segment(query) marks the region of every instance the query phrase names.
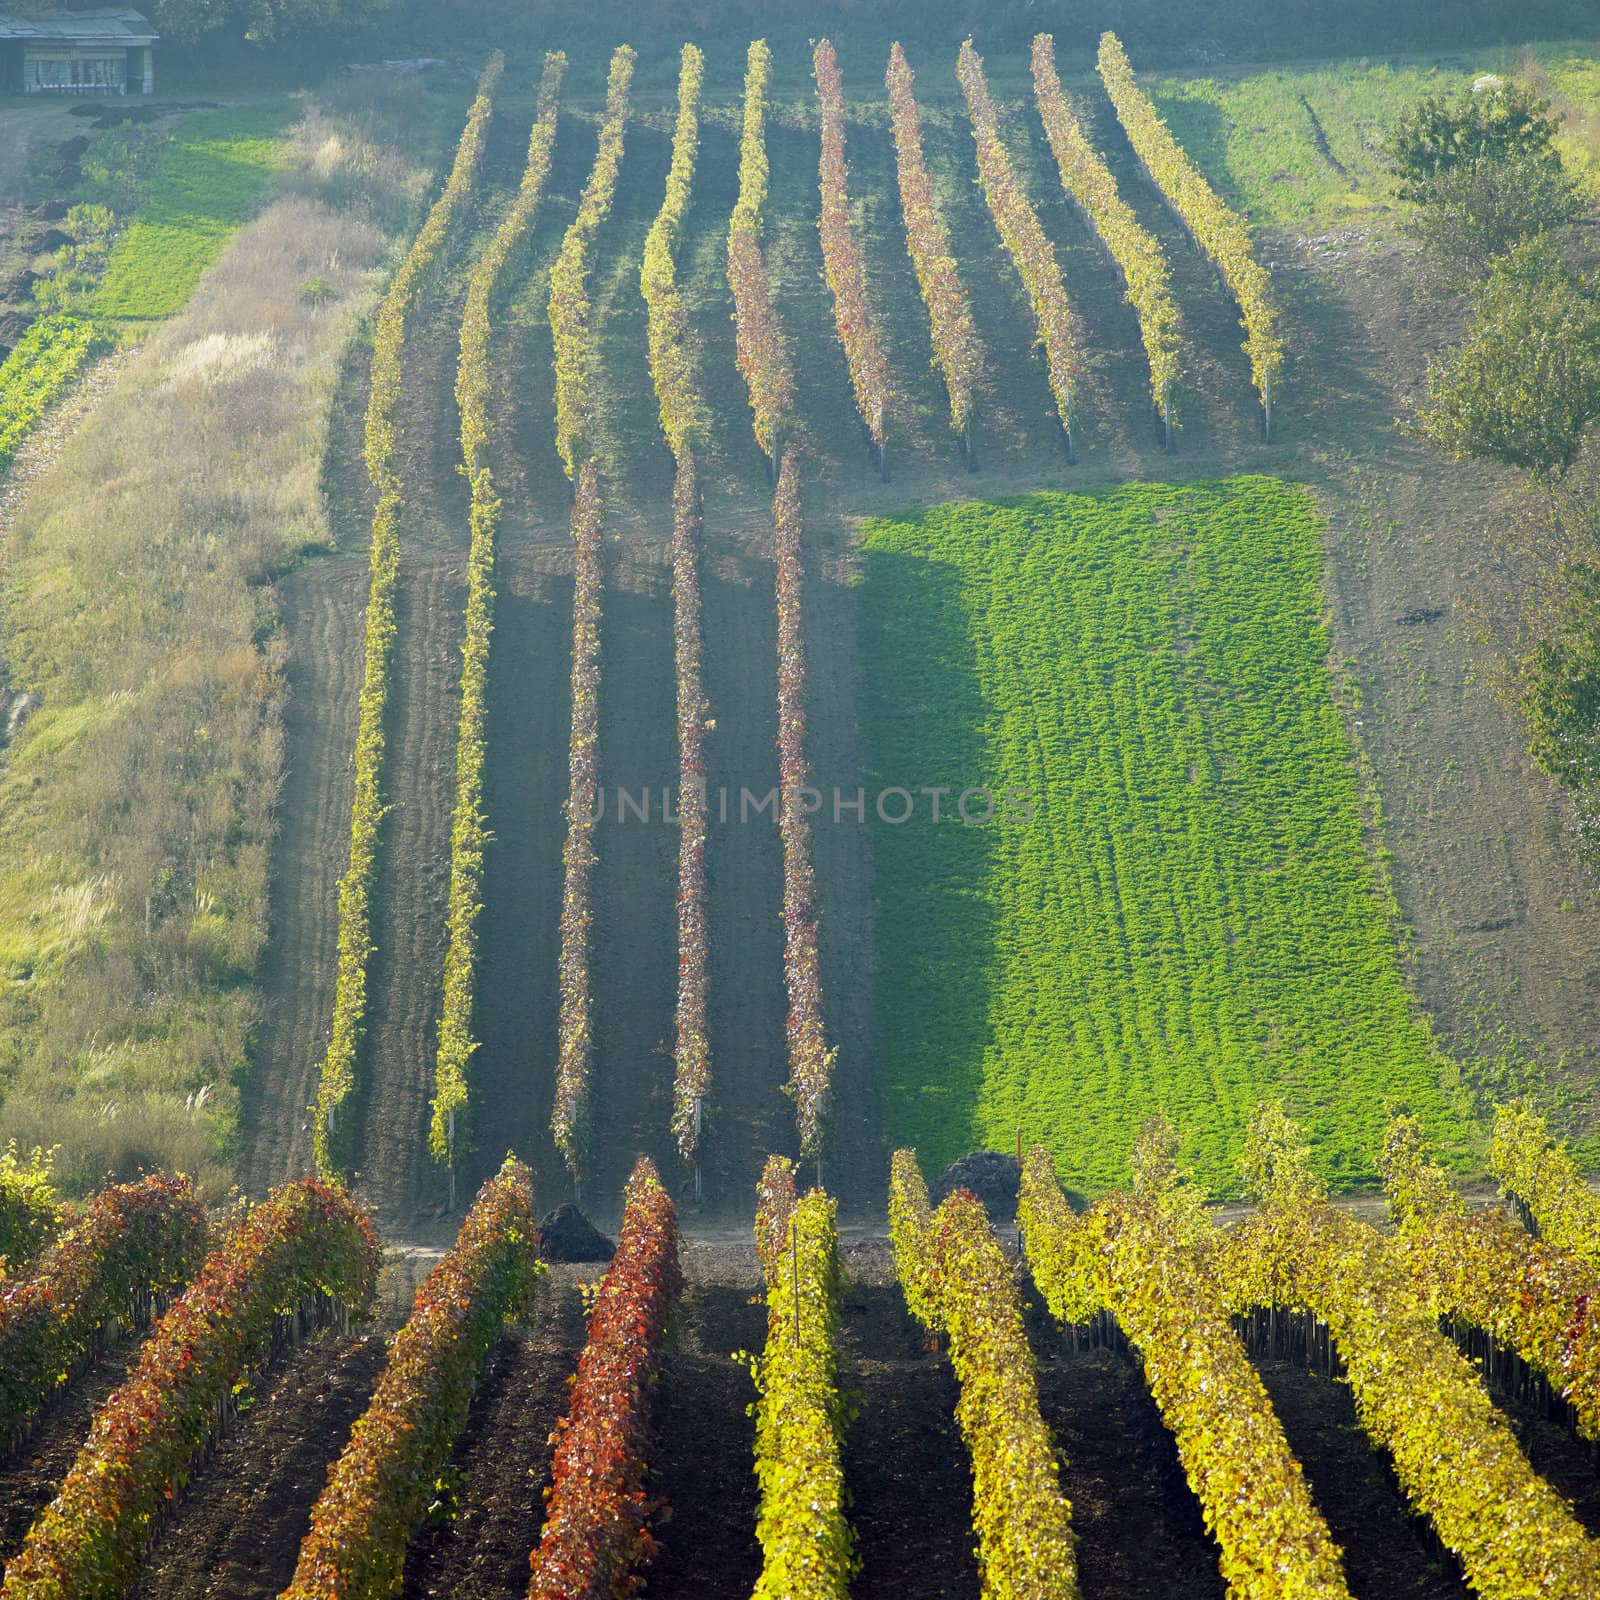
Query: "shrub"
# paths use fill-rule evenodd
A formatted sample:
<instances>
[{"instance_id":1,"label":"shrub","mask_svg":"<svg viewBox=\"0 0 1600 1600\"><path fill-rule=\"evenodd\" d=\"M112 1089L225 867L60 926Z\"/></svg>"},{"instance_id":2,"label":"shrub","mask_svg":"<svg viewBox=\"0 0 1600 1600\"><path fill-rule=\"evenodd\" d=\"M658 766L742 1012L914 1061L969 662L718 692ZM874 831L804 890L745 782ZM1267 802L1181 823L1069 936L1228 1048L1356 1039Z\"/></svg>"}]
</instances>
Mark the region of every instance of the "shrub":
<instances>
[{"instance_id":1,"label":"shrub","mask_svg":"<svg viewBox=\"0 0 1600 1600\"><path fill-rule=\"evenodd\" d=\"M332 1120L355 1088L357 1059L365 1027L368 963L371 952L371 894L384 806L382 797L389 673L396 628L395 601L399 572L401 490L396 470L396 416L403 374L406 322L426 276L443 249L454 220L473 191L492 113L493 95L504 70L503 57L497 52L486 65L445 185L397 271L377 314L366 424L364 459L377 496L371 531L371 582L366 613L363 678L359 701L349 862L339 882L336 985L330 1037L321 1067L313 1137L317 1168L327 1174L338 1167Z\"/></svg>"}]
</instances>

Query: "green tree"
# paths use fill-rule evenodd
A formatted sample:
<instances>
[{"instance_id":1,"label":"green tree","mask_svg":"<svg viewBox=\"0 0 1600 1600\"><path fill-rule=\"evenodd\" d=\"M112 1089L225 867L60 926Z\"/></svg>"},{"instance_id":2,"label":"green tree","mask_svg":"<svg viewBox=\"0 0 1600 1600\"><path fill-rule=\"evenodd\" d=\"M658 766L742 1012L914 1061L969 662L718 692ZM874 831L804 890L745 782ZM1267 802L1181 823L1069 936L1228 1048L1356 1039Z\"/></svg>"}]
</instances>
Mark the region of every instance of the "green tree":
<instances>
[{"instance_id":1,"label":"green tree","mask_svg":"<svg viewBox=\"0 0 1600 1600\"><path fill-rule=\"evenodd\" d=\"M1586 433L1600 417L1600 288L1569 270L1556 248L1542 237L1522 243L1495 263L1473 309L1464 341L1444 358L1430 365L1427 394L1407 426L1457 458L1473 457L1515 466L1545 480L1560 480L1580 454Z\"/></svg>"},{"instance_id":2,"label":"green tree","mask_svg":"<svg viewBox=\"0 0 1600 1600\"><path fill-rule=\"evenodd\" d=\"M361 23L389 8L394 0L156 0L151 17L164 36L191 44L205 36L217 34L260 44L281 42L300 35L337 31Z\"/></svg>"},{"instance_id":3,"label":"green tree","mask_svg":"<svg viewBox=\"0 0 1600 1600\"><path fill-rule=\"evenodd\" d=\"M1553 143L1558 124L1546 100L1525 86L1487 74L1452 99L1442 96L1427 97L1395 124L1384 145L1392 170L1400 178L1402 198L1427 204L1434 180L1454 170L1484 161L1500 162L1519 158L1558 169L1561 161Z\"/></svg>"},{"instance_id":4,"label":"green tree","mask_svg":"<svg viewBox=\"0 0 1600 1600\"><path fill-rule=\"evenodd\" d=\"M1537 153L1519 150L1502 157L1481 156L1453 164L1418 186L1425 195L1403 224L1446 283L1463 287L1482 281L1496 260L1522 241L1571 221L1582 208L1577 182L1557 162L1553 164Z\"/></svg>"}]
</instances>

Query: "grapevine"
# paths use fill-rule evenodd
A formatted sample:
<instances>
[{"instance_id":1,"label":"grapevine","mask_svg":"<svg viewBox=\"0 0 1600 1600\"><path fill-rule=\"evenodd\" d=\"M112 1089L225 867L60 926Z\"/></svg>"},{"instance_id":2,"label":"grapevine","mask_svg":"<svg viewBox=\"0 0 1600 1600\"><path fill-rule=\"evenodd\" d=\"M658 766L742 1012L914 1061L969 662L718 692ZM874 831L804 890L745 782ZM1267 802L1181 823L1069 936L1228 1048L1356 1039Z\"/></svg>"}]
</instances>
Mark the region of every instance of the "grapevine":
<instances>
[{"instance_id":1,"label":"grapevine","mask_svg":"<svg viewBox=\"0 0 1600 1600\"><path fill-rule=\"evenodd\" d=\"M882 462L886 441L886 419L890 396L889 372L875 318L867 299L864 267L849 212L848 171L845 155L845 100L836 51L825 39L815 47L813 63L821 116L821 151L819 173L821 200L819 227L826 280L833 296L836 327L845 353L858 411Z\"/></svg>"},{"instance_id":2,"label":"grapevine","mask_svg":"<svg viewBox=\"0 0 1600 1600\"><path fill-rule=\"evenodd\" d=\"M461 331L457 385L463 469L470 485L468 581L447 918L449 942L444 965L443 995L429 1141L434 1158L454 1165L458 1114L464 1114L468 1103L467 1066L478 1045L471 1032L477 957L477 924L487 830L482 812L488 658L493 624L495 550L501 507L485 457L490 433L487 404L490 378L491 297L511 254L531 226L550 169L565 56L551 52L546 59L524 173L517 197L471 273Z\"/></svg>"},{"instance_id":3,"label":"grapevine","mask_svg":"<svg viewBox=\"0 0 1600 1600\"><path fill-rule=\"evenodd\" d=\"M957 71L972 122L981 183L995 224L1028 294L1034 316L1037 338L1045 353L1050 387L1071 455L1074 408L1074 382L1078 359L1074 320L1061 272L1050 243L1020 183L1002 138L980 58L968 38L960 48Z\"/></svg>"},{"instance_id":4,"label":"grapevine","mask_svg":"<svg viewBox=\"0 0 1600 1600\"><path fill-rule=\"evenodd\" d=\"M1224 203L1174 138L1136 82L1127 56L1117 36L1108 32L1100 37L1099 72L1133 149L1149 175L1182 220L1198 247L1213 261L1240 308L1253 379L1262 401L1267 433L1271 436L1275 381L1282 364L1283 348L1268 274L1256 258L1246 223Z\"/></svg>"},{"instance_id":5,"label":"grapevine","mask_svg":"<svg viewBox=\"0 0 1600 1600\"><path fill-rule=\"evenodd\" d=\"M395 600L399 574L401 489L395 465L398 448L396 415L400 396L406 321L427 273L441 253L452 224L474 187L492 113L493 95L503 71L503 58L497 51L486 66L447 181L389 287L377 313L365 437L365 462L378 498L371 527L371 578L365 625L363 681L359 696L349 863L338 885L337 953L334 1007L328 1045L321 1066L313 1126L314 1157L320 1173L336 1171L334 1117L354 1090L357 1058L366 1018L368 964L371 953L371 898L380 824L385 811L382 794L386 742L384 724L395 630Z\"/></svg>"},{"instance_id":6,"label":"grapevine","mask_svg":"<svg viewBox=\"0 0 1600 1600\"><path fill-rule=\"evenodd\" d=\"M960 281L947 228L935 201L924 158L920 113L913 94L914 79L900 44L893 45L886 77L896 151L898 180L908 249L929 316L934 361L944 380L949 400L951 427L966 440L969 454L973 400L980 362L980 346L965 288Z\"/></svg>"},{"instance_id":7,"label":"grapevine","mask_svg":"<svg viewBox=\"0 0 1600 1600\"><path fill-rule=\"evenodd\" d=\"M1038 108L1065 190L1111 256L1124 283L1126 298L1136 312L1149 368L1152 398L1170 436L1174 389L1181 375L1182 331L1180 315L1171 288L1169 263L1158 240L1139 223L1132 209L1122 197L1105 159L1093 148L1063 95L1056 69L1052 35L1040 33L1032 43L1032 69Z\"/></svg>"}]
</instances>

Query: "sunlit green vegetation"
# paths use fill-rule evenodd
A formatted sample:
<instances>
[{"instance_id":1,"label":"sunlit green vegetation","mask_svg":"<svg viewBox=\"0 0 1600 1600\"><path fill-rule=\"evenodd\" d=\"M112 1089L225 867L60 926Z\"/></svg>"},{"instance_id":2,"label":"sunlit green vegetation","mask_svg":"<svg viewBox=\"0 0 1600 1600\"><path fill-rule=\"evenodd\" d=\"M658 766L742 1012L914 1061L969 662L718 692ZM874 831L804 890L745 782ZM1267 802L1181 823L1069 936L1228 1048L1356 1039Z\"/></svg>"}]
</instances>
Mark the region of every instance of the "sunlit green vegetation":
<instances>
[{"instance_id":1,"label":"sunlit green vegetation","mask_svg":"<svg viewBox=\"0 0 1600 1600\"><path fill-rule=\"evenodd\" d=\"M112 249L104 277L90 304L102 316L143 320L168 316L181 308L235 231L255 212L267 192L280 158L280 139L294 107L285 99L197 115L181 124L162 150L147 183L136 217Z\"/></svg>"},{"instance_id":2,"label":"sunlit green vegetation","mask_svg":"<svg viewBox=\"0 0 1600 1600\"><path fill-rule=\"evenodd\" d=\"M88 319L70 314L58 314L37 321L0 366L0 472L4 471L29 429L76 375L87 356L104 342L104 331Z\"/></svg>"},{"instance_id":3,"label":"sunlit green vegetation","mask_svg":"<svg viewBox=\"0 0 1600 1600\"><path fill-rule=\"evenodd\" d=\"M1115 1183L1142 1118L1162 1108L1186 1131L1185 1157L1219 1194L1236 1189L1234 1164L1251 1106L1268 1093L1286 1095L1303 1113L1322 1169L1337 1187L1371 1183L1387 1095L1405 1099L1455 1159L1467 1152L1467 1117L1451 1088L1454 1075L1403 984L1393 900L1373 851L1376 820L1327 667L1318 518L1305 491L1270 478L1244 477L1183 487L1141 484L1101 493L944 507L866 525L862 590L866 727L877 786L950 785L937 826L925 796L907 823L873 823L878 899L881 1065L889 1136L935 1169L975 1145L1010 1148L1017 1134L1049 1146L1067 1182L1092 1190ZM957 793L979 786L1027 791L1032 806L1003 805L990 826L966 826L954 815Z\"/></svg>"}]
</instances>

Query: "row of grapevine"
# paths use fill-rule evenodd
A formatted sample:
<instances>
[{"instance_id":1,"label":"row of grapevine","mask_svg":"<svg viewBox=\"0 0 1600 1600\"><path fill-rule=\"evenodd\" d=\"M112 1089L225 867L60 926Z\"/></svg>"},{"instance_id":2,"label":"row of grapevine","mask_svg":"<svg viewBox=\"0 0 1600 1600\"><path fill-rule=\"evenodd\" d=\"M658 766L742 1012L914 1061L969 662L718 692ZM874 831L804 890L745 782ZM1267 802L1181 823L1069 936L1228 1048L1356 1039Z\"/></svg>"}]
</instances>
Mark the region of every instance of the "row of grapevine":
<instances>
[{"instance_id":1,"label":"row of grapevine","mask_svg":"<svg viewBox=\"0 0 1600 1600\"><path fill-rule=\"evenodd\" d=\"M1267 271L1256 258L1247 225L1213 190L1202 173L1174 138L1146 95L1139 89L1125 50L1114 34L1107 32L1101 37L1098 61L1100 75L1126 134L1145 171L1173 207L1199 248L1213 261L1239 306L1253 379L1262 401L1267 433L1271 437L1274 383L1282 364L1283 349Z\"/></svg>"},{"instance_id":2,"label":"row of grapevine","mask_svg":"<svg viewBox=\"0 0 1600 1600\"><path fill-rule=\"evenodd\" d=\"M1600 1329L1591 1318L1590 1307L1600 1290L1592 1269L1575 1256L1543 1239L1533 1239L1501 1210L1470 1211L1441 1168L1426 1159L1420 1126L1410 1115L1391 1120L1380 1159L1386 1195L1398 1226L1397 1245L1419 1294L1434 1313L1457 1327L1476 1330L1502 1349L1514 1352L1570 1403L1579 1430L1586 1438L1600 1438Z\"/></svg>"},{"instance_id":3,"label":"row of grapevine","mask_svg":"<svg viewBox=\"0 0 1600 1600\"><path fill-rule=\"evenodd\" d=\"M779 824L784 858L784 966L788 1003L786 1030L790 1075L786 1090L795 1101L802 1155L819 1155L835 1054L825 1040L818 948L818 928L810 826L804 803L810 774L805 748L805 656L802 625L803 580L798 459L793 450L784 455L773 507L778 625Z\"/></svg>"},{"instance_id":4,"label":"row of grapevine","mask_svg":"<svg viewBox=\"0 0 1600 1600\"><path fill-rule=\"evenodd\" d=\"M649 1160L641 1157L630 1178L616 1252L600 1286L566 1410L553 1437L555 1450L543 1529L531 1559L530 1600L570 1600L576 1596L626 1595L636 1586L632 1574L653 1555L654 1542L644 1522L651 1505L642 1485L649 1400L659 1360L663 1332L682 1290L675 1205Z\"/></svg>"},{"instance_id":5,"label":"row of grapevine","mask_svg":"<svg viewBox=\"0 0 1600 1600\"><path fill-rule=\"evenodd\" d=\"M951 427L962 437L970 459L970 434L975 390L982 354L965 287L960 282L948 230L936 204L925 161L920 114L914 95L914 80L900 43L893 44L886 77L907 246L929 316L934 361L944 380L949 401Z\"/></svg>"},{"instance_id":6,"label":"row of grapevine","mask_svg":"<svg viewBox=\"0 0 1600 1600\"><path fill-rule=\"evenodd\" d=\"M399 1591L408 1541L422 1519L463 1426L482 1366L505 1320L524 1309L540 1264L532 1182L528 1168L508 1158L498 1174L483 1185L452 1246L418 1288L410 1317L395 1339L367 1410L357 1422L316 1503L285 1600L383 1600Z\"/></svg>"},{"instance_id":7,"label":"row of grapevine","mask_svg":"<svg viewBox=\"0 0 1600 1600\"><path fill-rule=\"evenodd\" d=\"M1037 338L1045 353L1049 382L1071 457L1075 376L1078 359L1074 319L1062 275L1051 244L1021 185L1000 133L981 58L968 38L960 47L957 69L973 128L980 179L992 218L1025 287L1034 316Z\"/></svg>"},{"instance_id":8,"label":"row of grapevine","mask_svg":"<svg viewBox=\"0 0 1600 1600\"><path fill-rule=\"evenodd\" d=\"M6 1571L0 1595L14 1600L116 1600L134 1586L157 1519L181 1490L218 1421L229 1413L250 1372L271 1354L285 1308L364 1305L375 1287L379 1252L374 1229L338 1187L310 1178L284 1187L229 1228L192 1285L159 1322L128 1378L102 1407L55 1499L41 1512Z\"/></svg>"},{"instance_id":9,"label":"row of grapevine","mask_svg":"<svg viewBox=\"0 0 1600 1600\"><path fill-rule=\"evenodd\" d=\"M1069 1599L1079 1593L1070 1506L1057 1483L1058 1465L1039 1408L1034 1364L1023 1323L1015 1278L981 1204L968 1190L957 1189L935 1213L929 1210L927 1192L912 1150L894 1156L891 1179L891 1235L895 1264L909 1310L933 1332L946 1333L960 1390L956 1417L973 1466L974 1518L982 1594L986 1600Z\"/></svg>"},{"instance_id":10,"label":"row of grapevine","mask_svg":"<svg viewBox=\"0 0 1600 1600\"><path fill-rule=\"evenodd\" d=\"M751 1365L757 1391L755 1458L760 1497L756 1532L763 1556L763 1569L754 1591L755 1600L846 1600L854 1567L853 1536L846 1514L841 1451L847 1409L837 1386L840 1274L835 1223L836 1202L817 1189L796 1200L792 1164L777 1156L769 1158L760 1186L755 1230L767 1288L768 1328L763 1355Z\"/></svg>"},{"instance_id":11,"label":"row of grapevine","mask_svg":"<svg viewBox=\"0 0 1600 1600\"><path fill-rule=\"evenodd\" d=\"M1074 1214L1058 1183L1047 1149L1036 1145L1024 1163L1018 1216L1034 1280L1051 1312L1064 1323L1085 1323L1106 1312L1113 1315L1137 1352L1149 1390L1175 1442L1186 1475L1219 1551L1220 1571L1235 1600L1275 1600L1284 1595L1349 1600L1339 1555L1260 1379L1231 1323L1219 1292L1207 1271L1202 1248L1210 1228L1189 1190L1178 1186L1171 1125L1161 1122L1146 1126L1136 1150L1134 1195L1111 1194L1081 1218Z\"/></svg>"},{"instance_id":12,"label":"row of grapevine","mask_svg":"<svg viewBox=\"0 0 1600 1600\"><path fill-rule=\"evenodd\" d=\"M1497 1110L1491 1146L1491 1168L1506 1192L1514 1199L1524 1218L1548 1242L1580 1259L1592 1271L1600 1271L1600 1197L1588 1188L1565 1149L1551 1137L1543 1121L1525 1102L1514 1102Z\"/></svg>"},{"instance_id":13,"label":"row of grapevine","mask_svg":"<svg viewBox=\"0 0 1600 1600\"><path fill-rule=\"evenodd\" d=\"M368 965L371 952L371 894L383 808L382 794L389 673L396 629L395 600L399 574L401 489L397 475L397 413L402 378L407 317L458 216L474 188L504 61L497 51L485 68L447 182L406 254L379 308L374 338L364 455L377 498L371 529L371 577L365 624L364 663L353 764L354 782L349 863L339 882L336 987L329 1041L321 1067L313 1130L315 1161L320 1172L330 1173L338 1167L333 1120L355 1088L357 1059L366 1019Z\"/></svg>"},{"instance_id":14,"label":"row of grapevine","mask_svg":"<svg viewBox=\"0 0 1600 1600\"><path fill-rule=\"evenodd\" d=\"M1173 390L1181 374L1182 322L1171 287L1169 262L1158 240L1142 226L1120 193L1114 177L1101 154L1093 148L1063 95L1056 69L1053 36L1041 32L1032 43L1032 69L1037 105L1066 193L1102 243L1122 278L1127 300L1136 312L1149 367L1152 397L1170 442L1173 419Z\"/></svg>"},{"instance_id":15,"label":"row of grapevine","mask_svg":"<svg viewBox=\"0 0 1600 1600\"><path fill-rule=\"evenodd\" d=\"M1439 1329L1436 1317L1413 1285L1404 1259L1376 1229L1332 1205L1311 1169L1307 1140L1276 1105L1257 1108L1241 1160L1241 1172L1261 1203L1256 1215L1219 1241L1221 1279L1236 1313L1265 1308L1314 1316L1326 1325L1345 1367L1359 1418L1372 1441L1389 1453L1404 1493L1460 1561L1466 1581L1483 1600L1526 1600L1526 1596L1600 1594L1600 1546L1589 1538L1562 1497L1535 1473L1472 1368Z\"/></svg>"},{"instance_id":16,"label":"row of grapevine","mask_svg":"<svg viewBox=\"0 0 1600 1600\"><path fill-rule=\"evenodd\" d=\"M598 769L598 715L602 578L600 500L597 462L588 460L578 473L571 525L575 561L569 766L568 829L564 850L565 874L560 929L558 1053L552 1133L574 1175L581 1161L592 1049L592 1004L589 963L593 845Z\"/></svg>"},{"instance_id":17,"label":"row of grapevine","mask_svg":"<svg viewBox=\"0 0 1600 1600\"><path fill-rule=\"evenodd\" d=\"M26 435L48 408L67 389L89 358L109 345L112 337L104 327L76 313L61 312L35 320L0 364L0 474L6 470Z\"/></svg>"},{"instance_id":18,"label":"row of grapevine","mask_svg":"<svg viewBox=\"0 0 1600 1600\"><path fill-rule=\"evenodd\" d=\"M676 280L676 260L692 192L699 137L699 111L704 72L704 55L695 45L685 43L681 53L678 102L671 161L663 204L647 235L641 264L641 291L646 302L649 362L658 402L662 430L670 448L679 461L705 430L705 418L695 379L693 358L687 339L687 319Z\"/></svg>"},{"instance_id":19,"label":"row of grapevine","mask_svg":"<svg viewBox=\"0 0 1600 1600\"><path fill-rule=\"evenodd\" d=\"M779 460L782 430L793 403L793 377L772 295L761 243L768 179L764 131L772 66L771 53L763 39L749 45L745 80L738 198L730 220L728 242L728 280L735 304L736 362L747 387L757 443L775 468Z\"/></svg>"},{"instance_id":20,"label":"row of grapevine","mask_svg":"<svg viewBox=\"0 0 1600 1600\"><path fill-rule=\"evenodd\" d=\"M709 937L706 907L707 773L705 746L707 710L702 671L703 624L698 565L701 519L694 453L685 450L679 458L674 487L672 556L679 779L678 985L675 1012L676 1043L672 1130L682 1159L693 1164L698 1160L700 1108L711 1086L710 1052L706 1018Z\"/></svg>"},{"instance_id":21,"label":"row of grapevine","mask_svg":"<svg viewBox=\"0 0 1600 1600\"><path fill-rule=\"evenodd\" d=\"M557 447L569 479L576 477L581 459L589 453L593 370L597 357L589 327L588 277L594 239L610 211L622 157L635 53L630 46L618 46L611 59L605 111L596 157L580 200L578 211L565 236L550 279L549 317L554 347L556 431Z\"/></svg>"},{"instance_id":22,"label":"row of grapevine","mask_svg":"<svg viewBox=\"0 0 1600 1600\"><path fill-rule=\"evenodd\" d=\"M17 1442L42 1404L84 1364L108 1323L120 1320L132 1324L148 1321L153 1304L187 1283L206 1252L208 1231L205 1213L187 1179L154 1176L101 1191L42 1256L27 1277L0 1285L0 1438Z\"/></svg>"},{"instance_id":23,"label":"row of grapevine","mask_svg":"<svg viewBox=\"0 0 1600 1600\"><path fill-rule=\"evenodd\" d=\"M875 317L868 302L861 253L850 218L845 123L846 113L842 79L834 46L826 38L814 48L813 67L820 108L821 146L819 178L821 201L819 228L826 281L833 295L836 327L844 350L859 414L878 453L880 473L884 466L887 414L890 397L890 376Z\"/></svg>"},{"instance_id":24,"label":"row of grapevine","mask_svg":"<svg viewBox=\"0 0 1600 1600\"><path fill-rule=\"evenodd\" d=\"M468 578L447 915L449 941L444 966L442 1003L429 1143L434 1157L453 1166L459 1122L468 1106L467 1066L478 1042L471 1035L477 963L477 924L487 830L482 810L488 661L493 623L495 554L501 507L487 460L492 295L509 259L531 226L551 165L565 55L550 52L546 58L524 172L516 199L472 270L463 315L456 389L464 472L470 485Z\"/></svg>"}]
</instances>

